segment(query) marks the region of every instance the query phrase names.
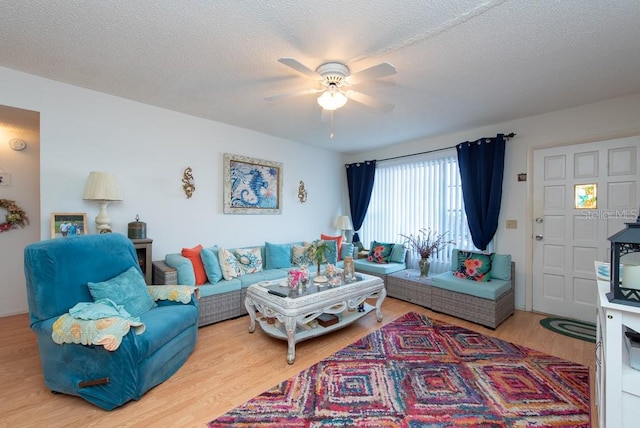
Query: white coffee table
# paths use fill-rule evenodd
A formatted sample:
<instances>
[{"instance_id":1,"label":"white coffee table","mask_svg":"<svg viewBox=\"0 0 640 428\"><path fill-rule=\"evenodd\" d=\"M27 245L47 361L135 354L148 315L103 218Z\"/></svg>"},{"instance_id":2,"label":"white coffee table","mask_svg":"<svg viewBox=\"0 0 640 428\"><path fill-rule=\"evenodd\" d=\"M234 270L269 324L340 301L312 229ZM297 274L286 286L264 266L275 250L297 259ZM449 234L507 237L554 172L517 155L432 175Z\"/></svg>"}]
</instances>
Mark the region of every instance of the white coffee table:
<instances>
[{"instance_id":1,"label":"white coffee table","mask_svg":"<svg viewBox=\"0 0 640 428\"><path fill-rule=\"evenodd\" d=\"M293 364L295 359L295 343L325 334L348 325L375 309L378 322L382 321L381 305L386 296L386 292L383 280L375 276L357 273L357 281L334 287L323 284L316 284L312 282L302 294L285 286L281 286L284 280L266 281L248 286L245 305L250 317L249 333L255 332L256 311L262 314L258 321L263 331L270 336L288 341L287 363ZM340 315L340 322L326 327L318 326L312 328L308 324L323 313ZM364 302L369 298L376 298L375 307ZM269 289L288 295L283 297L269 293ZM278 320L273 324L268 323L267 318ZM362 310L357 310L360 305Z\"/></svg>"}]
</instances>

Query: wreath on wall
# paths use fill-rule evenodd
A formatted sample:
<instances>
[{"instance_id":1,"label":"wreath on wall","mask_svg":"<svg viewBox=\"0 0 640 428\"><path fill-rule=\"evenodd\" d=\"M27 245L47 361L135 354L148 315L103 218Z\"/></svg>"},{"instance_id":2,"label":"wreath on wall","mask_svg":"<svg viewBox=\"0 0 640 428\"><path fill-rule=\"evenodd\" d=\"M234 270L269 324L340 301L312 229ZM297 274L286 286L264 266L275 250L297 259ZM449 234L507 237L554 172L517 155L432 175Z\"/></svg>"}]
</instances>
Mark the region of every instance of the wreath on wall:
<instances>
[{"instance_id":1,"label":"wreath on wall","mask_svg":"<svg viewBox=\"0 0 640 428\"><path fill-rule=\"evenodd\" d=\"M19 226L23 228L30 223L27 216L23 209L18 206L13 200L4 199L0 199L0 208L7 210L7 212L4 223L0 223L0 233L13 229L17 228Z\"/></svg>"}]
</instances>

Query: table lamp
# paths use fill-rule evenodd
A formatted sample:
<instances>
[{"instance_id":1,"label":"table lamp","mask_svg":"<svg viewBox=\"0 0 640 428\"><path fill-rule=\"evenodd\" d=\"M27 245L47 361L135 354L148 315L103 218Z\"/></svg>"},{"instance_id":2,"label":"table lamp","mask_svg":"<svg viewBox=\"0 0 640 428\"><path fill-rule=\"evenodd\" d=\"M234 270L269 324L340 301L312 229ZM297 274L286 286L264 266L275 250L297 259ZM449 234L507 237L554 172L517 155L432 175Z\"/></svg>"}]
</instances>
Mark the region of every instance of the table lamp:
<instances>
[{"instance_id":1,"label":"table lamp","mask_svg":"<svg viewBox=\"0 0 640 428\"><path fill-rule=\"evenodd\" d=\"M107 212L108 203L112 201L119 201L123 200L117 181L112 174L105 172L91 171L86 183L83 198L85 200L93 200L98 202L100 208L95 220L98 233L111 233L111 219Z\"/></svg>"},{"instance_id":2,"label":"table lamp","mask_svg":"<svg viewBox=\"0 0 640 428\"><path fill-rule=\"evenodd\" d=\"M343 231L342 232L343 240L348 243L348 240L346 236L346 231L352 230L353 228L352 224L349 217L345 215L341 215L343 216L338 216L336 224L336 228Z\"/></svg>"}]
</instances>

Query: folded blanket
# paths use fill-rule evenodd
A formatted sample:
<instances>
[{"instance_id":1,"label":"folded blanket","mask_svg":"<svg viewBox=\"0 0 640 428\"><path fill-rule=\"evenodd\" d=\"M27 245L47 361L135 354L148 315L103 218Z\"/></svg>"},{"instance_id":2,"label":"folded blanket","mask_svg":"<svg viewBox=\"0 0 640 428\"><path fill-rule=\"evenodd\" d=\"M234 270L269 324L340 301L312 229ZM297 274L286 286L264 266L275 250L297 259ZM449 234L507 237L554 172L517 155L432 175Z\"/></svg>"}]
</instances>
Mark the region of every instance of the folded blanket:
<instances>
[{"instance_id":1,"label":"folded blanket","mask_svg":"<svg viewBox=\"0 0 640 428\"><path fill-rule=\"evenodd\" d=\"M94 302L82 302L78 303L68 311L73 318L88 320L94 320L114 316L122 317L124 318L138 320L137 318L134 319L125 309L123 305L118 305L110 299L104 298L105 299L100 299Z\"/></svg>"},{"instance_id":2,"label":"folded blanket","mask_svg":"<svg viewBox=\"0 0 640 428\"><path fill-rule=\"evenodd\" d=\"M136 334L142 334L145 330L145 326L137 317L133 317L121 306L108 299L101 299L95 302L82 302L75 305L68 313L61 316L53 323L52 338L56 344L71 343L90 345L101 345L110 351L116 350L120 345L124 336L133 328Z\"/></svg>"},{"instance_id":3,"label":"folded blanket","mask_svg":"<svg viewBox=\"0 0 640 428\"><path fill-rule=\"evenodd\" d=\"M198 291L195 286L173 285L150 285L146 287L155 301L162 300L176 301L185 304L191 303L191 295L195 294L198 299Z\"/></svg>"}]
</instances>

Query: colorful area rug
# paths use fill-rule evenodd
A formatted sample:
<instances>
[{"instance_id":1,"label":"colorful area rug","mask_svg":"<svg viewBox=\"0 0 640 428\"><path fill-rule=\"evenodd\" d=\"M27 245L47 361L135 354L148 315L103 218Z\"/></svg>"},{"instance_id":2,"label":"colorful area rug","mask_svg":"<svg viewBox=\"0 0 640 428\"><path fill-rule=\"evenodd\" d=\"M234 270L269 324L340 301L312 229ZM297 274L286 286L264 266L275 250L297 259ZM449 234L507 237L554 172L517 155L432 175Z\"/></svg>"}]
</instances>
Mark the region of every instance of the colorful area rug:
<instances>
[{"instance_id":1,"label":"colorful area rug","mask_svg":"<svg viewBox=\"0 0 640 428\"><path fill-rule=\"evenodd\" d=\"M596 324L565 318L545 318L539 321L541 325L549 330L566 336L594 343L596 343Z\"/></svg>"},{"instance_id":2,"label":"colorful area rug","mask_svg":"<svg viewBox=\"0 0 640 428\"><path fill-rule=\"evenodd\" d=\"M398 319L352 344L209 423L208 427L340 427L347 426L370 427L526 427L590 427L589 371L586 367L462 328L430 319L415 313L408 313Z\"/></svg>"}]
</instances>

